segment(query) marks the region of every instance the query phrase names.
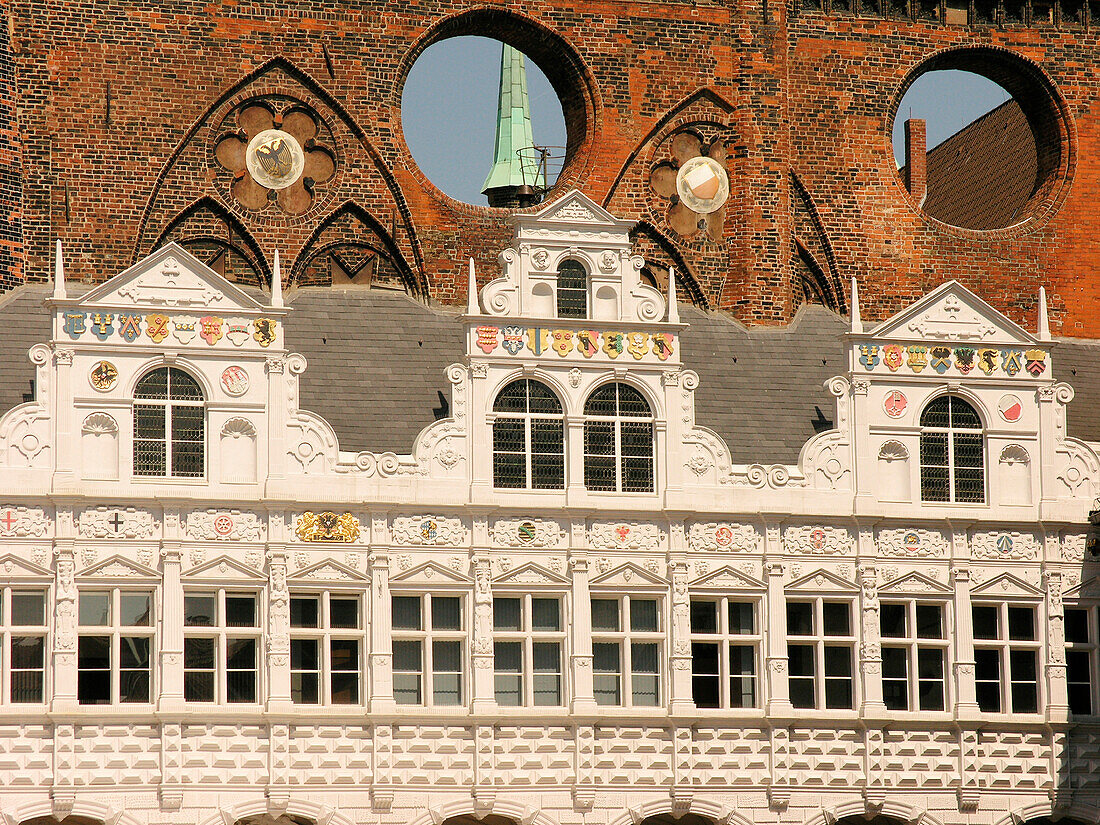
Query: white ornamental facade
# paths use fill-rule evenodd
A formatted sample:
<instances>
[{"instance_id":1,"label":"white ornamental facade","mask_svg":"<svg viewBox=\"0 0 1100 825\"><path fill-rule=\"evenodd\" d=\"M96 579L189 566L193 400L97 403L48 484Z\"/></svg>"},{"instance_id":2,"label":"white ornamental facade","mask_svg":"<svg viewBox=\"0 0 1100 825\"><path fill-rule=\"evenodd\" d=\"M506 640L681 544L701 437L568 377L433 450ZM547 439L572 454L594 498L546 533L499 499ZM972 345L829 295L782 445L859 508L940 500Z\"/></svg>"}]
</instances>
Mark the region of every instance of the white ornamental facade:
<instances>
[{"instance_id":1,"label":"white ornamental facade","mask_svg":"<svg viewBox=\"0 0 1100 825\"><path fill-rule=\"evenodd\" d=\"M1037 334L1025 330L952 281L871 330L853 313L848 370L827 384L836 402L834 426L807 441L796 464L734 464L724 440L695 419L696 372L682 356L677 302L644 282L624 223L575 192L517 223L514 245L501 254L502 275L477 292L462 320L467 355L448 369L450 413L422 431L408 454L342 451L332 426L298 403L308 364L285 345L294 314L277 292L262 304L172 244L80 297L68 296L59 259L50 309L53 335L29 351L37 370L34 398L0 417L0 811L12 825L43 817L135 825L277 822L439 825L479 819L498 825L634 825L687 817L689 824L831 823L875 817L908 823L1010 825L1046 818L1100 819L1100 589L1086 524L1100 487L1098 447L1067 435L1066 412L1073 395L1042 317ZM356 393L352 381L336 381L331 393Z\"/></svg>"}]
</instances>

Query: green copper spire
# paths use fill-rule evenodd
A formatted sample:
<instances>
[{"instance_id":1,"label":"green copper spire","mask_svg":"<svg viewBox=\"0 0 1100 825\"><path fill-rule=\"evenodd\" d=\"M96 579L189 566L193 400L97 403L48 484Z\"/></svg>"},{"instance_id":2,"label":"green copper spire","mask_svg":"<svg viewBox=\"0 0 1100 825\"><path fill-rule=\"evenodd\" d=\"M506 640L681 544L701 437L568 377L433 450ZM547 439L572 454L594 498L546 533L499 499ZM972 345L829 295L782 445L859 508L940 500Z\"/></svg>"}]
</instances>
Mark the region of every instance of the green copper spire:
<instances>
[{"instance_id":1,"label":"green copper spire","mask_svg":"<svg viewBox=\"0 0 1100 825\"><path fill-rule=\"evenodd\" d=\"M492 204L494 194L502 195L506 193L492 190L512 190L508 195L526 184L534 187L540 182L534 179L537 173L538 163L535 157L521 158L517 151L534 145L530 115L524 55L507 44L503 44L502 51L494 161L481 192L488 195ZM523 171L526 164L531 179L525 181Z\"/></svg>"}]
</instances>

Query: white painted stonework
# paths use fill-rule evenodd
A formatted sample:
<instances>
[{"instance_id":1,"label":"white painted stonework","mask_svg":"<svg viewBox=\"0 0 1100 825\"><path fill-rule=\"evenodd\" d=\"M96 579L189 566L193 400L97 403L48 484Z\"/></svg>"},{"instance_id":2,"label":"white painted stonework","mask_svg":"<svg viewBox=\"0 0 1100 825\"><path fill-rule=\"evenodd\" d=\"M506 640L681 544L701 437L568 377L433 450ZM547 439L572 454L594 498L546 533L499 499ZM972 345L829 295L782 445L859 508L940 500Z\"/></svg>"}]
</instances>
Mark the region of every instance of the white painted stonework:
<instances>
[{"instance_id":1,"label":"white painted stonework","mask_svg":"<svg viewBox=\"0 0 1100 825\"><path fill-rule=\"evenodd\" d=\"M1049 814L1100 819L1100 716L1069 716L1063 619L1066 607L1100 602L1096 563L1085 549L1086 520L1100 487L1098 447L1066 436L1065 420L1073 389L1059 380L1056 344L1018 326L953 282L867 332L854 321L848 372L827 383L836 400L836 427L809 440L795 465L733 464L721 438L694 420L698 377L682 359L676 302L642 282L624 223L575 192L518 223L515 245L502 254L503 276L485 287L464 318L468 355L447 370L453 415L424 429L406 455L344 452L329 424L297 403L306 361L284 347L293 309L261 305L172 244L77 300L56 289L52 339L31 349L38 397L0 417L0 585L48 589L46 689L40 704L0 703L0 812L13 825L35 816L77 814L106 822L219 824L267 814L327 823L439 824L451 816L496 814L527 825L627 825L657 814L698 814L720 823L814 823L879 813L908 822L1006 825ZM78 703L78 593L111 588L153 590L155 609L150 703L86 705ZM255 704L185 702L184 592L258 592L263 646ZM358 705L305 705L292 702L290 601L297 592L361 598L363 625ZM462 598L461 702L456 706L419 706L395 702L390 595L426 594ZM168 365L195 377L205 397L206 472L202 478L148 478L133 474L134 386L151 368ZM496 489L493 476L493 402L501 388L518 377L537 379L558 395L564 412L565 484L562 490ZM495 693L493 597L560 598L562 697L557 706L500 706ZM635 386L654 412L655 491L648 493L597 492L585 488L584 401L609 380ZM590 600L625 596L657 600L660 632L658 706L597 705ZM946 625L946 697L943 711L886 710L879 611L890 602L940 604ZM698 708L693 699L690 601L723 598L752 603L755 708ZM851 709L797 709L791 704L786 599L850 604ZM1039 704L1035 713L980 711L971 606L1008 604L1035 609ZM984 421L984 504L922 503L920 413L931 399L948 392L969 401ZM582 261L589 273L589 319L555 318L555 271L566 257ZM950 347L948 365L911 367L911 347ZM97 390L89 376L105 360L118 371L111 387ZM128 315L140 316L133 341L118 331ZM998 410L1007 395L1021 402L1008 421ZM977 361L981 349L997 350L988 375ZM972 367L958 366L959 347L976 350ZM112 332L97 337L95 316L111 318ZM203 319L221 319L220 337L203 328ZM83 333L65 325L71 314L83 316Z\"/></svg>"}]
</instances>

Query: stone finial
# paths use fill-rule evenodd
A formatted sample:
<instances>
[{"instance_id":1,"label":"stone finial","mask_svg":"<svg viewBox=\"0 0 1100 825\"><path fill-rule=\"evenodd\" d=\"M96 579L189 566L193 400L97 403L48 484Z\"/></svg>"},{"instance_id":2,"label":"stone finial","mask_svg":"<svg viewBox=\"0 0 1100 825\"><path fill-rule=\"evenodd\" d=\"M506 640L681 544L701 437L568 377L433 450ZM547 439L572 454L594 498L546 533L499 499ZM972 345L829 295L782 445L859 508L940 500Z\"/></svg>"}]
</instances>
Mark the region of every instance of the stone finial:
<instances>
[{"instance_id":1,"label":"stone finial","mask_svg":"<svg viewBox=\"0 0 1100 825\"><path fill-rule=\"evenodd\" d=\"M1038 336L1041 341L1051 341L1051 333L1049 323L1047 300L1045 288L1041 286L1039 292L1038 325Z\"/></svg>"},{"instance_id":2,"label":"stone finial","mask_svg":"<svg viewBox=\"0 0 1100 825\"><path fill-rule=\"evenodd\" d=\"M669 267L669 274L668 312L668 323L680 323L677 303L676 292L675 271L674 267Z\"/></svg>"},{"instance_id":3,"label":"stone finial","mask_svg":"<svg viewBox=\"0 0 1100 825\"><path fill-rule=\"evenodd\" d=\"M283 301L282 294L280 258L278 248L274 253L273 269L271 289L271 306L280 308L284 306Z\"/></svg>"},{"instance_id":4,"label":"stone finial","mask_svg":"<svg viewBox=\"0 0 1100 825\"><path fill-rule=\"evenodd\" d=\"M480 311L478 300L474 258L470 256L468 268L468 289L467 306L466 311L467 315L477 315Z\"/></svg>"},{"instance_id":5,"label":"stone finial","mask_svg":"<svg viewBox=\"0 0 1100 825\"><path fill-rule=\"evenodd\" d=\"M64 274L62 243L61 239L56 239L56 246L53 291L53 297L60 299L66 298L66 292Z\"/></svg>"},{"instance_id":6,"label":"stone finial","mask_svg":"<svg viewBox=\"0 0 1100 825\"><path fill-rule=\"evenodd\" d=\"M857 279L853 276L851 280L851 332L860 333L864 332L860 312Z\"/></svg>"}]
</instances>

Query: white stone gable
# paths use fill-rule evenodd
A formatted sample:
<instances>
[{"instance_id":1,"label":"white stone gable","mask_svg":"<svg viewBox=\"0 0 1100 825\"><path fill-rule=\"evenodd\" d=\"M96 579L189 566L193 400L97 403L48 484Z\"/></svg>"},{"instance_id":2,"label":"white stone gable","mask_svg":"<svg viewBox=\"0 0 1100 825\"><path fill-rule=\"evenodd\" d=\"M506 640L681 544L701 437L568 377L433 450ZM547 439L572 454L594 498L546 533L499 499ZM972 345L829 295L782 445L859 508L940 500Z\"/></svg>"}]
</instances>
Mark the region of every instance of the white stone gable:
<instances>
[{"instance_id":1,"label":"white stone gable","mask_svg":"<svg viewBox=\"0 0 1100 825\"><path fill-rule=\"evenodd\" d=\"M170 242L124 271L89 292L79 299L79 305L189 311L246 312L263 312L266 308L174 242Z\"/></svg>"},{"instance_id":2,"label":"white stone gable","mask_svg":"<svg viewBox=\"0 0 1100 825\"><path fill-rule=\"evenodd\" d=\"M521 226L540 224L549 221L556 221L569 224L581 223L595 225L601 225L608 228L621 229L625 226L628 230L632 225L631 221L619 219L575 188L558 200L551 203L534 214L526 215L518 215L512 220L516 225Z\"/></svg>"},{"instance_id":3,"label":"white stone gable","mask_svg":"<svg viewBox=\"0 0 1100 825\"><path fill-rule=\"evenodd\" d=\"M1019 346L1033 346L1039 343L1038 338L1030 333L956 281L949 281L877 326L868 334L874 337L895 340L918 341L930 340L984 344L1009 344Z\"/></svg>"}]
</instances>

